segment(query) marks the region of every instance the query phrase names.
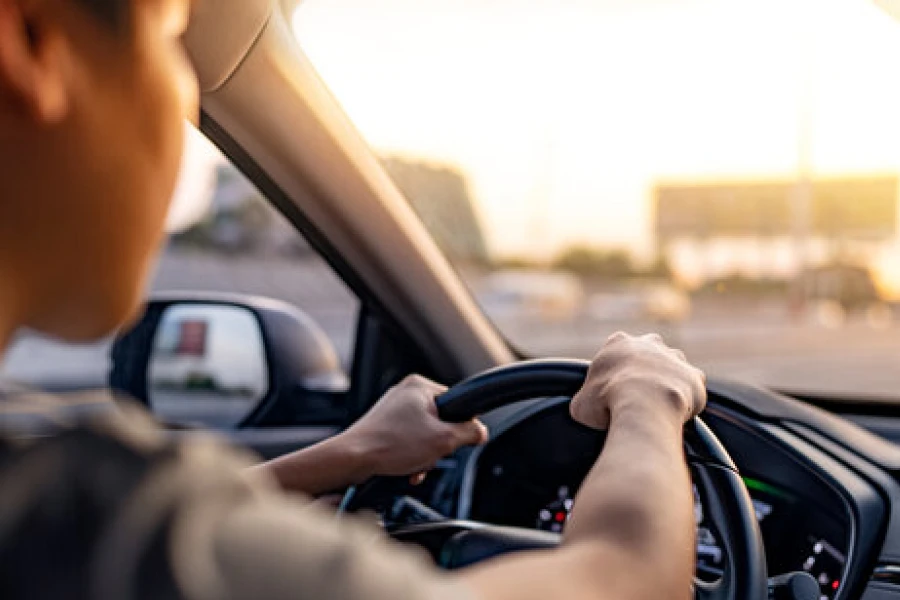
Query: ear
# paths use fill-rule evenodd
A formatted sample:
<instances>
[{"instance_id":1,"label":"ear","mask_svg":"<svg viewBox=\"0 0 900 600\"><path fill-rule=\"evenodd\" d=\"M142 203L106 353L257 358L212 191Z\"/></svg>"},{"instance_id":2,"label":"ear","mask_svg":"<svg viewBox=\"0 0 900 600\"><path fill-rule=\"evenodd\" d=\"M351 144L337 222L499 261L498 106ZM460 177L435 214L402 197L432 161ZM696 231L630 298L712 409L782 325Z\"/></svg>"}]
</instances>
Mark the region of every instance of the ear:
<instances>
[{"instance_id":1,"label":"ear","mask_svg":"<svg viewBox=\"0 0 900 600\"><path fill-rule=\"evenodd\" d=\"M50 18L51 7L39 0L0 0L0 104L24 117L45 125L55 124L64 118L68 109L65 63L66 40L61 29L61 24Z\"/></svg>"}]
</instances>

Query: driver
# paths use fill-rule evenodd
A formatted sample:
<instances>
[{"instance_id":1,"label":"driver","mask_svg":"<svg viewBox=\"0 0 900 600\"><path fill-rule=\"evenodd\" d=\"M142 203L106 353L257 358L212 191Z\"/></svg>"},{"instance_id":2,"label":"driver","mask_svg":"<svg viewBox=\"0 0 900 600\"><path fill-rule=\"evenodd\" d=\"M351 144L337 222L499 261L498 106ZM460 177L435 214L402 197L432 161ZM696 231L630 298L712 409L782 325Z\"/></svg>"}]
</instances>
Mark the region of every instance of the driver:
<instances>
[{"instance_id":1,"label":"driver","mask_svg":"<svg viewBox=\"0 0 900 600\"><path fill-rule=\"evenodd\" d=\"M380 475L419 474L461 445L483 443L487 432L481 423L445 424L437 418L434 399L443 387L413 376L387 393L370 412L347 431L316 446L249 469L250 460L211 441L171 442L135 409L125 406L113 415L64 420L48 398L33 399L32 412L60 422L55 435L26 438L12 434L21 422L0 414L0 590L0 598L197 599L408 599L685 598L690 594L694 551L692 500L682 449L682 424L705 406L704 376L655 336L636 338L617 333L602 347L570 409L575 419L591 427L610 429L604 451L582 487L559 549L509 555L454 574L439 573L420 554L376 536L363 524L340 521L302 499ZM136 316L147 274L163 238L163 225L179 168L185 118L197 119L199 91L180 42L191 9L188 0L0 0L0 348L24 327L75 343L104 337ZM7 393L7 403L22 399Z\"/></svg>"}]
</instances>

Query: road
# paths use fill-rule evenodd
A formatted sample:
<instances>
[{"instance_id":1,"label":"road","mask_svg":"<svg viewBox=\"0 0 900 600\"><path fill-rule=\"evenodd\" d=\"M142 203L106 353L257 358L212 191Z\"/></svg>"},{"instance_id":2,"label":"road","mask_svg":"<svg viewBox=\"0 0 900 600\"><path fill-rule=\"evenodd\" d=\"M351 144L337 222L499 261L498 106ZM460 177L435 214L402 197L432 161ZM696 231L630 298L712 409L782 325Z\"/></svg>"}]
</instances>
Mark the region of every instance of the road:
<instances>
[{"instance_id":1,"label":"road","mask_svg":"<svg viewBox=\"0 0 900 600\"><path fill-rule=\"evenodd\" d=\"M876 330L864 324L854 323L835 329L808 324L797 325L785 319L779 321L761 320L752 314L739 314L727 321L696 317L681 325L668 327L642 323L594 324L582 321L570 323L542 324L531 323L507 327L508 335L514 343L539 355L557 355L589 358L609 333L621 330L638 333L659 332L672 344L684 349L690 360L711 374L790 391L823 391L838 397L893 400L900 398L900 326Z\"/></svg>"},{"instance_id":2,"label":"road","mask_svg":"<svg viewBox=\"0 0 900 600\"><path fill-rule=\"evenodd\" d=\"M876 329L863 322L853 322L834 329L810 322L795 323L778 311L742 307L724 311L721 305L714 310L695 310L691 320L678 326L662 327L640 322L603 323L584 318L563 322L543 322L525 319L509 319L499 325L513 343L533 355L589 357L611 332L621 329L638 333L659 330L670 342L683 348L692 360L712 374L792 390L824 391L845 397L900 398L900 321L884 329ZM350 362L357 310L356 300L326 266L318 262L275 258L259 259L168 253L164 258L152 285L153 290L186 290L237 291L282 299L304 309L324 328L345 364ZM103 385L108 371L108 341L86 346L62 346L32 336L18 340L0 371L0 375L51 388L74 384L80 386Z\"/></svg>"}]
</instances>

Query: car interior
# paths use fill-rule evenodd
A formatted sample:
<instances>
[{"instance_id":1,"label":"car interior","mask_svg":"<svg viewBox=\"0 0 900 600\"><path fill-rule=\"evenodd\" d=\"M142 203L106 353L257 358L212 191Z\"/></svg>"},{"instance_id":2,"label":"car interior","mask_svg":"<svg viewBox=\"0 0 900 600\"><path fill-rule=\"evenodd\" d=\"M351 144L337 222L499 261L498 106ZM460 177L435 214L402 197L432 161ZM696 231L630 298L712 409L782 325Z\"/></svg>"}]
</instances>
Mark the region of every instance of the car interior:
<instances>
[{"instance_id":1,"label":"car interior","mask_svg":"<svg viewBox=\"0 0 900 600\"><path fill-rule=\"evenodd\" d=\"M424 548L441 568L458 569L504 553L557 546L580 485L603 448L603 436L572 421L567 404L586 374L586 356L553 358L515 346L473 294L459 271L348 116L295 35L295 0L221 0L197 3L185 41L203 90L200 130L325 262L354 298L353 347L336 351L320 321L291 303L253 293L196 290L189 287L153 294L138 325L115 339L108 385L145 403L174 436L192 436L200 423L268 459L327 438L362 415L385 390L408 374L419 373L451 386L438 400L441 417L455 422L479 415L491 432L487 445L461 450L440 462L419 487L400 479L378 478L345 491L339 511L373 511L389 536ZM685 450L693 478L697 542L696 596L703 598L794 598L900 600L900 407L882 399L811 392L721 375L709 370L707 411L686 427ZM216 361L214 335L234 338L241 350L233 382L215 380L198 367L200 359ZM801 572L810 575L815 589L792 588ZM232 391L212 399L201 396L226 388ZM190 407L181 400L186 392L197 395ZM603 339L583 340L598 347Z\"/></svg>"}]
</instances>

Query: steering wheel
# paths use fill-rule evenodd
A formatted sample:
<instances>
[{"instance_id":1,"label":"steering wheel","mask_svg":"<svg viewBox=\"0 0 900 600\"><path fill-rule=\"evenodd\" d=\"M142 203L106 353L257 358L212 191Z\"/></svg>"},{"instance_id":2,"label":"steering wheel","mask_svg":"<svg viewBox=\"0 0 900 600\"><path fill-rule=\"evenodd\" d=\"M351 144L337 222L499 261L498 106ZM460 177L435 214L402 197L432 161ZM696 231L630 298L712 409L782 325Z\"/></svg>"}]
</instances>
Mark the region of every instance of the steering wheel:
<instances>
[{"instance_id":1,"label":"steering wheel","mask_svg":"<svg viewBox=\"0 0 900 600\"><path fill-rule=\"evenodd\" d=\"M724 574L717 582L705 582L695 579L695 595L702 600L766 600L768 596L766 564L762 541L752 502L732 460L717 438L701 419L695 418L685 426L685 453L695 483L704 493L704 506L717 533L726 559ZM489 370L457 384L437 399L438 413L443 421L463 422L494 409L521 401L543 397L572 397L584 382L590 363L579 360L554 359L522 362ZM445 568L459 568L503 553L521 550L552 547L559 544L560 535L520 528L494 526L470 521L436 518L429 522L403 526L390 531L391 536L401 541L416 543L429 550L439 565ZM394 500L403 493L405 478L375 477L365 483L349 490L341 505L341 512L353 512L366 508L383 507L385 499Z\"/></svg>"}]
</instances>

